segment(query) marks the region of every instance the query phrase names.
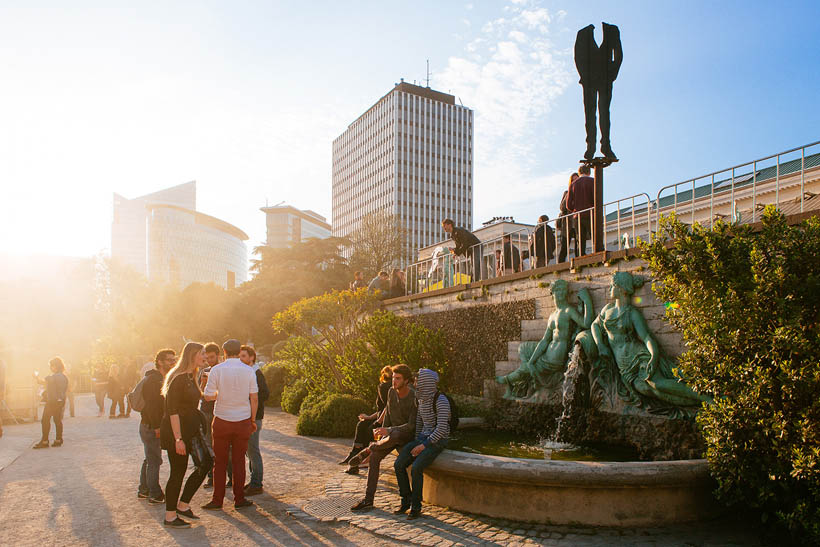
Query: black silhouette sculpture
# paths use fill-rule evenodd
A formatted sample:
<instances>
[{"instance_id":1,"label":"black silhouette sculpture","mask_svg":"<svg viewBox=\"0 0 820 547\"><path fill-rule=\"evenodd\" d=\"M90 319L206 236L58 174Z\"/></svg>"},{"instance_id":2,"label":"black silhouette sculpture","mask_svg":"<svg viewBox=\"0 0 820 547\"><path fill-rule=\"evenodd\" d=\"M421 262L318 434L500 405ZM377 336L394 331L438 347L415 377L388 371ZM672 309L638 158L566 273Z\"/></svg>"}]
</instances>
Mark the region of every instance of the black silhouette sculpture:
<instances>
[{"instance_id":1,"label":"black silhouette sculpture","mask_svg":"<svg viewBox=\"0 0 820 547\"><path fill-rule=\"evenodd\" d=\"M584 158L588 160L593 159L596 149L596 102L600 121L601 137L601 151L607 159L617 159L611 148L610 137L610 116L609 111L612 94L612 84L616 79L623 59L623 55L618 26L603 23L603 39L600 47L595 43L594 26L590 25L578 31L575 46L575 62L583 89L583 96L586 120L587 148Z\"/></svg>"}]
</instances>

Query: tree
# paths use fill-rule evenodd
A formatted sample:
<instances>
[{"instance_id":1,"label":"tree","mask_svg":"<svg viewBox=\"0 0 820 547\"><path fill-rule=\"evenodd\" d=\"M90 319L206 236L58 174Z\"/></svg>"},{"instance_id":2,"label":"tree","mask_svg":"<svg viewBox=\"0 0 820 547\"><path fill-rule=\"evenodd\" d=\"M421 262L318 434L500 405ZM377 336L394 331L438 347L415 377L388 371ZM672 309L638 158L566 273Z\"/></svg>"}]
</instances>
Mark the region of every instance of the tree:
<instances>
[{"instance_id":1,"label":"tree","mask_svg":"<svg viewBox=\"0 0 820 547\"><path fill-rule=\"evenodd\" d=\"M659 282L652 287L667 307L667 317L682 333L688 348L679 361L682 374L698 392L714 394L714 403L705 407L696 418L704 433L711 472L718 482L717 496L729 505L739 504L759 510L763 519L783 524L798 542L820 543L820 397L820 254L820 218L815 216L796 226L788 226L783 215L770 205L764 212L761 232L755 234L749 226L717 223L712 231L699 225L690 228L673 217L661 221L659 239L643 246L643 254Z\"/></svg>"},{"instance_id":2,"label":"tree","mask_svg":"<svg viewBox=\"0 0 820 547\"><path fill-rule=\"evenodd\" d=\"M390 269L392 265L397 265L401 258L406 245L406 231L401 225L397 217L384 211L364 215L351 238L352 242L351 247L352 252L350 261L351 269L364 271L366 275L373 277L380 271Z\"/></svg>"}]
</instances>

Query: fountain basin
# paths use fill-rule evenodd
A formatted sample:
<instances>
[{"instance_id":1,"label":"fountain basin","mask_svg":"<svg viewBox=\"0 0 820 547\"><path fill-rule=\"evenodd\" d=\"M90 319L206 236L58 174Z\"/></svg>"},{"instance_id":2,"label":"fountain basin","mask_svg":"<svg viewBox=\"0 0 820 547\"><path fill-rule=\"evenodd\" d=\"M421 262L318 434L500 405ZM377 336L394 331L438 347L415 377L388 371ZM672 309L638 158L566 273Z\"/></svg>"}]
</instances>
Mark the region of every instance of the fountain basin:
<instances>
[{"instance_id":1,"label":"fountain basin","mask_svg":"<svg viewBox=\"0 0 820 547\"><path fill-rule=\"evenodd\" d=\"M625 527L630 526L655 526L706 519L716 515L718 507L711 493L715 487L709 474L706 460L686 460L655 462L583 462L522 459L474 454L445 450L425 472L424 499L429 503L472 513L525 522Z\"/></svg>"}]
</instances>

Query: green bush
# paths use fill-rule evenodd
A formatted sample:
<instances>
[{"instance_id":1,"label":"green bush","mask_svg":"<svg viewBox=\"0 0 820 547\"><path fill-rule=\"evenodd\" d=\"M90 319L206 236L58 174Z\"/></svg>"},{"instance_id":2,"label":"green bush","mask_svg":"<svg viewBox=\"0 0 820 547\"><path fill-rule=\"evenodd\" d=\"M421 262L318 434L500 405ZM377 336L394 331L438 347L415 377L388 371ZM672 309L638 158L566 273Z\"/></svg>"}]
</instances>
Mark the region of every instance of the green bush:
<instances>
[{"instance_id":1,"label":"green bush","mask_svg":"<svg viewBox=\"0 0 820 547\"><path fill-rule=\"evenodd\" d=\"M308 390L306 384L300 381L284 387L281 398L281 406L284 411L293 415L298 415L303 402L308 394Z\"/></svg>"},{"instance_id":2,"label":"green bush","mask_svg":"<svg viewBox=\"0 0 820 547\"><path fill-rule=\"evenodd\" d=\"M293 376L289 369L289 365L279 362L277 363L269 363L263 366L261 370L265 378L270 394L265 404L272 407L280 406L282 401L282 396L285 386L293 382Z\"/></svg>"},{"instance_id":3,"label":"green bush","mask_svg":"<svg viewBox=\"0 0 820 547\"><path fill-rule=\"evenodd\" d=\"M297 434L309 436L338 437L353 437L359 413L367 413L371 410L369 404L363 400L344 394L332 393L324 396L312 395L306 399L302 407L297 424Z\"/></svg>"},{"instance_id":4,"label":"green bush","mask_svg":"<svg viewBox=\"0 0 820 547\"><path fill-rule=\"evenodd\" d=\"M774 523L773 534L785 527L795 541L820 545L820 346L820 218L813 217L795 226L788 226L783 215L770 206L764 211L761 230L718 222L712 231L701 226L689 227L672 218L662 220L659 239L643 247L643 255L660 283L652 287L667 307L667 318L681 331L688 348L679 361L682 374L697 391L713 394L716 401L701 411L697 418L705 438L710 469L718 484L717 496L729 505L756 509L764 522Z\"/></svg>"}]
</instances>

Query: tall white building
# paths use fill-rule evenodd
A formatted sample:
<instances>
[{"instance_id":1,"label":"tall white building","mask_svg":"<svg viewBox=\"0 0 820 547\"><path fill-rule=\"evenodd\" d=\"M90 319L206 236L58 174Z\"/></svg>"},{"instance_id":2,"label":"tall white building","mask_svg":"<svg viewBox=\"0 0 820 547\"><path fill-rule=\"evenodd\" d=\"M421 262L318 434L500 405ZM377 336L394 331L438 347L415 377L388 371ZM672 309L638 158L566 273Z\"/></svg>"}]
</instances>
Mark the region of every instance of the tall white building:
<instances>
[{"instance_id":1,"label":"tall white building","mask_svg":"<svg viewBox=\"0 0 820 547\"><path fill-rule=\"evenodd\" d=\"M397 216L408 237L402 261L405 265L416 260L418 249L444 239L446 235L440 224L442 219L451 217L457 226L472 228L473 216L473 110L455 103L454 96L403 82L397 85L350 125L333 143L332 200L332 235L338 237L349 237L355 232L362 217L370 213L384 211Z\"/></svg>"},{"instance_id":2,"label":"tall white building","mask_svg":"<svg viewBox=\"0 0 820 547\"><path fill-rule=\"evenodd\" d=\"M325 217L311 210L300 210L287 204L282 204L259 209L266 214L266 226L267 230L266 245L273 248L284 248L313 238L322 239L329 238L332 230Z\"/></svg>"},{"instance_id":3,"label":"tall white building","mask_svg":"<svg viewBox=\"0 0 820 547\"><path fill-rule=\"evenodd\" d=\"M233 288L247 280L247 251L245 242L249 238L243 231L224 221L196 211L196 182L190 182L130 200L114 193L111 254L113 259L130 266L150 280L161 281L182 288L196 282L217 284L225 288Z\"/></svg>"}]
</instances>

